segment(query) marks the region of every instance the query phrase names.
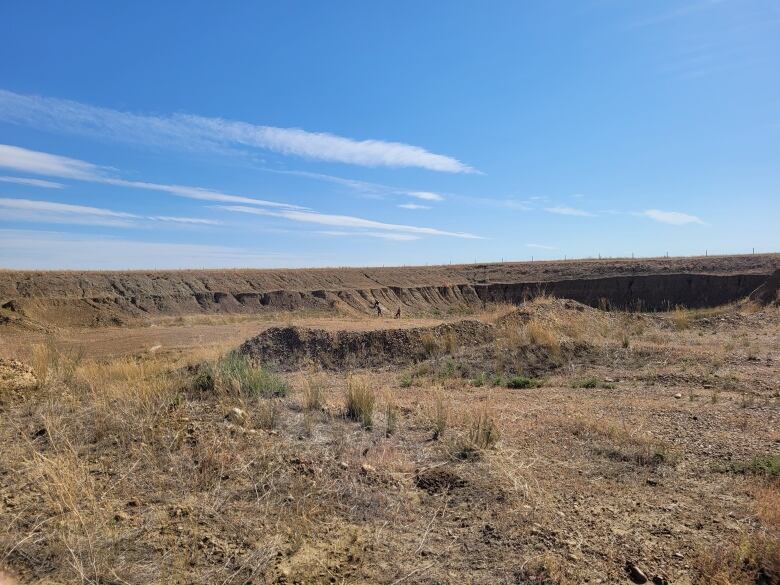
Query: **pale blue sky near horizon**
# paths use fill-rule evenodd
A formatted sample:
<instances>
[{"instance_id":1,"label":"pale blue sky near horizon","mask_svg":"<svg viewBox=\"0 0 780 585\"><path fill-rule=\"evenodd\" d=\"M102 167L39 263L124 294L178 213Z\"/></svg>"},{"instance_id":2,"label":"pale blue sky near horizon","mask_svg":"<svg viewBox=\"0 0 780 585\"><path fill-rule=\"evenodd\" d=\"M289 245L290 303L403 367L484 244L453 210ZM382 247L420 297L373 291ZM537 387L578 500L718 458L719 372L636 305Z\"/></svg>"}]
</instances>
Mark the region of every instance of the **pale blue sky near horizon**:
<instances>
[{"instance_id":1,"label":"pale blue sky near horizon","mask_svg":"<svg viewBox=\"0 0 780 585\"><path fill-rule=\"evenodd\" d=\"M769 0L471 2L467 1L216 3L199 1L114 3L77 0L65 3L36 1L0 4L0 268L93 269L389 265L610 256L684 255L780 251L780 4Z\"/></svg>"}]
</instances>

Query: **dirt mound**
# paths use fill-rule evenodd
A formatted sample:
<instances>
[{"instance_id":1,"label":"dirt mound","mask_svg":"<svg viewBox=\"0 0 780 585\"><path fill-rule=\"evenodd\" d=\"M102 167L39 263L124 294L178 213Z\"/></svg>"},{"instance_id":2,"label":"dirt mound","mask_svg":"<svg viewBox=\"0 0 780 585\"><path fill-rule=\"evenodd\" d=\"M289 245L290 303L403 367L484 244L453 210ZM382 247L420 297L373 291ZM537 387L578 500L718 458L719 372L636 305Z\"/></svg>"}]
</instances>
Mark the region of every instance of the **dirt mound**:
<instances>
[{"instance_id":1,"label":"dirt mound","mask_svg":"<svg viewBox=\"0 0 780 585\"><path fill-rule=\"evenodd\" d=\"M472 347L487 343L494 339L494 327L475 320L464 320L458 322L429 327L364 331L330 331L297 327L274 327L247 341L241 346L239 351L262 363L284 370L296 369L312 364L331 370L380 367L390 365L406 365L445 353L450 353L460 347Z\"/></svg>"},{"instance_id":2,"label":"dirt mound","mask_svg":"<svg viewBox=\"0 0 780 585\"><path fill-rule=\"evenodd\" d=\"M775 305L780 305L780 269L777 269L765 282L750 294L749 300L764 305L774 304Z\"/></svg>"},{"instance_id":3,"label":"dirt mound","mask_svg":"<svg viewBox=\"0 0 780 585\"><path fill-rule=\"evenodd\" d=\"M37 380L33 373L32 369L20 362L15 360L7 360L0 358L0 395L6 392L22 392L34 389L37 385Z\"/></svg>"}]
</instances>

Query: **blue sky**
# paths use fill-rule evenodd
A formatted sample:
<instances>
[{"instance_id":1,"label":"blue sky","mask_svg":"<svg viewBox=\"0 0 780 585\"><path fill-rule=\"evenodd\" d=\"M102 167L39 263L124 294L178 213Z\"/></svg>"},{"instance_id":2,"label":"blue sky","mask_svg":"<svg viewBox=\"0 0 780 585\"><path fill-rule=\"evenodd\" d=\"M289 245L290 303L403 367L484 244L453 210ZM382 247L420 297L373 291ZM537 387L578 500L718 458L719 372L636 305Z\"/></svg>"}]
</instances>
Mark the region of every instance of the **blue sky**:
<instances>
[{"instance_id":1,"label":"blue sky","mask_svg":"<svg viewBox=\"0 0 780 585\"><path fill-rule=\"evenodd\" d=\"M389 2L11 2L0 5L0 268L57 268L278 267L413 264L579 257L780 251L780 6L772 0L520 2L404 1Z\"/></svg>"}]
</instances>

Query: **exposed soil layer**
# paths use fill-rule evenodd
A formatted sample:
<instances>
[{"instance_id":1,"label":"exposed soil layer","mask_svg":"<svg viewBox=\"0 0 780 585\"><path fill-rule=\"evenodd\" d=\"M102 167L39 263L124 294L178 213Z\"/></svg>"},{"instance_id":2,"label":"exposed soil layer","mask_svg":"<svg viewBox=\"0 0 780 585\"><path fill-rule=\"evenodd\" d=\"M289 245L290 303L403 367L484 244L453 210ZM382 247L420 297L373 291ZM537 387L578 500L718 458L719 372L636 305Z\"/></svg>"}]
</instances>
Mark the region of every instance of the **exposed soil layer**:
<instances>
[{"instance_id":1,"label":"exposed soil layer","mask_svg":"<svg viewBox=\"0 0 780 585\"><path fill-rule=\"evenodd\" d=\"M377 300L388 312L398 309L413 314L481 308L488 302L519 302L544 292L596 306L652 310L660 310L679 305L690 307L714 306L742 299L764 284L780 264L779 254L762 255L628 260L591 260L395 268L374 268L128 272L0 272L0 321L28 327L53 326L112 326L135 320L167 315L252 313L311 309L347 313L370 313Z\"/></svg>"},{"instance_id":2,"label":"exposed soil layer","mask_svg":"<svg viewBox=\"0 0 780 585\"><path fill-rule=\"evenodd\" d=\"M337 370L411 364L458 347L470 347L485 344L494 339L494 327L475 320L465 320L431 327L425 327L360 331L332 331L294 327L274 327L247 341L241 346L240 351L262 363L286 370L296 369L311 364L327 369Z\"/></svg>"}]
</instances>

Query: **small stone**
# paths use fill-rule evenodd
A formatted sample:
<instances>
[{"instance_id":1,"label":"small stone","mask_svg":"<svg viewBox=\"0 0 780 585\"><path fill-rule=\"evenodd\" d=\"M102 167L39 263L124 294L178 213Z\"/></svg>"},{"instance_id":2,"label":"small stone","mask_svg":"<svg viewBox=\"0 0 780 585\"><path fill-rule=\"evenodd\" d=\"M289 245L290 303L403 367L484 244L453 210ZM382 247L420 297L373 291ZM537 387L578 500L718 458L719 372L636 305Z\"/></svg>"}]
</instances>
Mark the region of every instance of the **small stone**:
<instances>
[{"instance_id":1,"label":"small stone","mask_svg":"<svg viewBox=\"0 0 780 585\"><path fill-rule=\"evenodd\" d=\"M237 407L234 407L225 414L225 419L232 423L237 425L242 426L247 423L247 415L245 411Z\"/></svg>"},{"instance_id":2,"label":"small stone","mask_svg":"<svg viewBox=\"0 0 780 585\"><path fill-rule=\"evenodd\" d=\"M365 474L369 474L375 472L375 468L372 466L366 463L365 463L361 465L361 471Z\"/></svg>"},{"instance_id":3,"label":"small stone","mask_svg":"<svg viewBox=\"0 0 780 585\"><path fill-rule=\"evenodd\" d=\"M680 399L682 398L682 394L680 393L676 393L674 396L675 399Z\"/></svg>"},{"instance_id":4,"label":"small stone","mask_svg":"<svg viewBox=\"0 0 780 585\"><path fill-rule=\"evenodd\" d=\"M630 562L626 562L625 569L629 577L634 583L641 584L647 583L648 579L646 575L636 564L629 561Z\"/></svg>"},{"instance_id":5,"label":"small stone","mask_svg":"<svg viewBox=\"0 0 780 585\"><path fill-rule=\"evenodd\" d=\"M657 486L658 484L658 480L653 478L648 478L646 481L647 484L651 486Z\"/></svg>"},{"instance_id":6,"label":"small stone","mask_svg":"<svg viewBox=\"0 0 780 585\"><path fill-rule=\"evenodd\" d=\"M115 514L114 518L116 522L126 521L130 519L130 516L126 512L120 511Z\"/></svg>"},{"instance_id":7,"label":"small stone","mask_svg":"<svg viewBox=\"0 0 780 585\"><path fill-rule=\"evenodd\" d=\"M679 552L676 552L672 555L676 558L679 559L683 559L684 557L684 555L683 554Z\"/></svg>"},{"instance_id":8,"label":"small stone","mask_svg":"<svg viewBox=\"0 0 780 585\"><path fill-rule=\"evenodd\" d=\"M345 470L349 468L349 467L348 463L347 463L343 461L339 462L339 464L340 467Z\"/></svg>"},{"instance_id":9,"label":"small stone","mask_svg":"<svg viewBox=\"0 0 780 585\"><path fill-rule=\"evenodd\" d=\"M668 582L669 583L667 578L661 575L655 575L652 580L653 584L656 585L668 585Z\"/></svg>"}]
</instances>

